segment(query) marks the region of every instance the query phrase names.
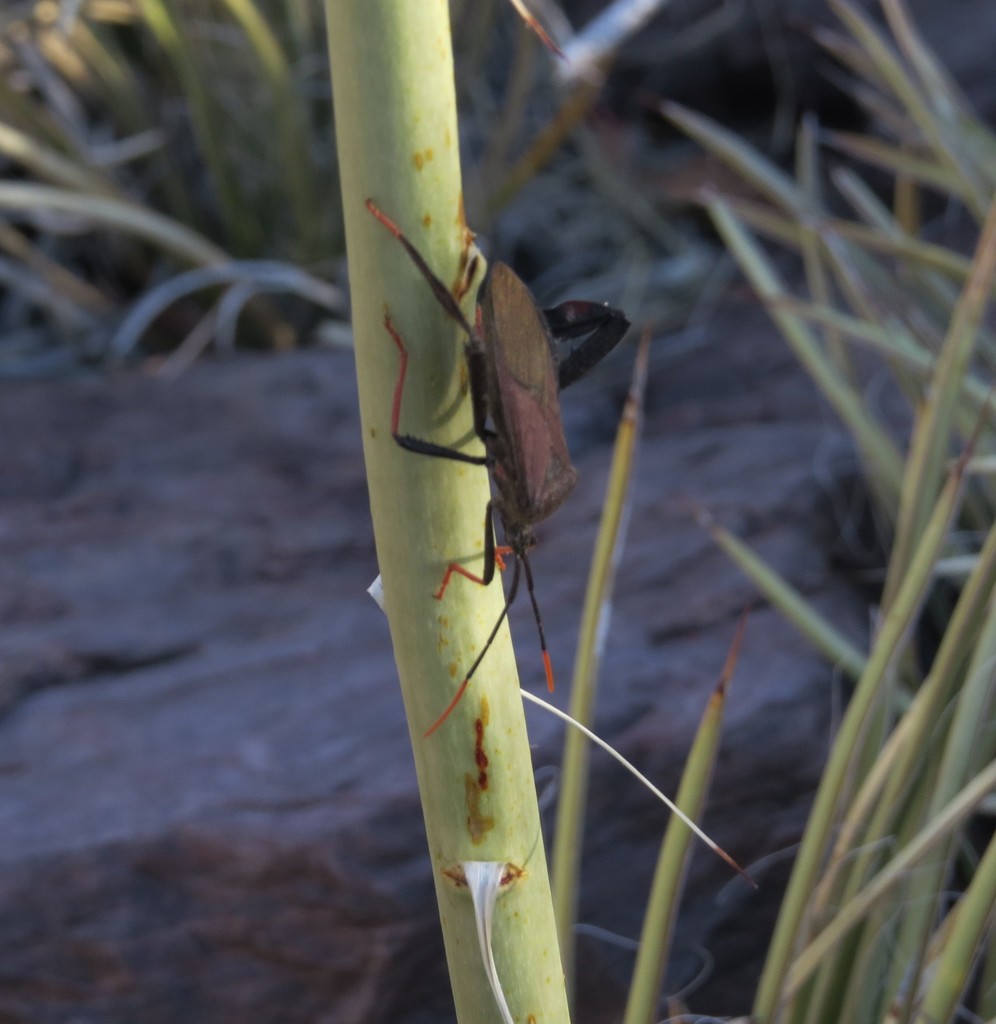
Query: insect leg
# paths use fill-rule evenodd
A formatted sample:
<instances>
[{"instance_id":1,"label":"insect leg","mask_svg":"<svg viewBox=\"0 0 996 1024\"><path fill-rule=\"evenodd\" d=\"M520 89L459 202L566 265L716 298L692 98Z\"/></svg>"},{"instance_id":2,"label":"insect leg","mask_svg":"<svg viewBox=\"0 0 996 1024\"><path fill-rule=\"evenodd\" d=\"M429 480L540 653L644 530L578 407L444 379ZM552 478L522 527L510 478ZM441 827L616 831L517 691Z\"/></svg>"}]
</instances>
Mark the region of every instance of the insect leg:
<instances>
[{"instance_id":1,"label":"insect leg","mask_svg":"<svg viewBox=\"0 0 996 1024\"><path fill-rule=\"evenodd\" d=\"M437 300L449 316L471 337L474 333L467 321L460 307L447 287L435 274L415 247L407 238L401 230L371 199L367 199L365 204L370 213L400 242L416 267L425 279ZM475 268L471 267L471 278Z\"/></svg>"},{"instance_id":2,"label":"insect leg","mask_svg":"<svg viewBox=\"0 0 996 1024\"><path fill-rule=\"evenodd\" d=\"M581 378L619 343L629 328L630 322L622 312L606 305L583 301L570 301L542 312L556 341L565 341L587 335L591 335L558 359L558 383L561 390Z\"/></svg>"},{"instance_id":3,"label":"insect leg","mask_svg":"<svg viewBox=\"0 0 996 1024\"><path fill-rule=\"evenodd\" d=\"M527 588L534 612L534 617L538 630L547 684L549 693L554 691L554 681L551 660L549 655L541 617L534 591L533 577L528 559L524 551L516 561L516 570L520 560L524 567L527 584Z\"/></svg>"},{"instance_id":4,"label":"insect leg","mask_svg":"<svg viewBox=\"0 0 996 1024\"><path fill-rule=\"evenodd\" d=\"M447 707L431 726L422 735L427 738L439 728L449 716L462 698L470 682L487 653L508 613L509 604L514 600L517 591L519 580L519 560L515 559L512 583L501 613L484 645L481 649Z\"/></svg>"},{"instance_id":5,"label":"insect leg","mask_svg":"<svg viewBox=\"0 0 996 1024\"><path fill-rule=\"evenodd\" d=\"M399 372L392 401L391 434L396 443L407 450L426 455L477 465L488 465L488 457L471 455L454 448L440 445L409 435L399 434L399 425L402 397L408 362L408 353L401 336L395 327L388 313L384 314L384 326L394 341L399 353Z\"/></svg>"},{"instance_id":6,"label":"insect leg","mask_svg":"<svg viewBox=\"0 0 996 1024\"><path fill-rule=\"evenodd\" d=\"M494 538L492 501L489 501L486 507L484 527L484 562L482 575L478 576L458 563L451 563L447 568L442 581L434 596L438 600L442 598L453 574L459 574L476 583L487 586L492 581L496 567L503 572L505 567L504 556L512 553L513 549L507 546L496 546Z\"/></svg>"}]
</instances>

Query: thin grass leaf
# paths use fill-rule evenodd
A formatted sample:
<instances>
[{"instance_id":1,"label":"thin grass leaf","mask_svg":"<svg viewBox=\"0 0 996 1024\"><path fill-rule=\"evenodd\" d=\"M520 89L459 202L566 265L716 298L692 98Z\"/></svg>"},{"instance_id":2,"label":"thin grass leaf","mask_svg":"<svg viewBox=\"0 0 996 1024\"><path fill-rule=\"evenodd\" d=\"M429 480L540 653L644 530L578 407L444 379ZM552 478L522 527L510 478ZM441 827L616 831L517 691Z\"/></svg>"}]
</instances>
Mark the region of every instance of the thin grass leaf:
<instances>
[{"instance_id":1,"label":"thin grass leaf","mask_svg":"<svg viewBox=\"0 0 996 1024\"><path fill-rule=\"evenodd\" d=\"M143 102L143 92L133 66L111 40L116 38L99 22L92 23L77 17L69 30L72 47L86 67L88 75L87 84L104 108L112 113L115 121L128 133L137 133L152 127L148 108Z\"/></svg>"},{"instance_id":2,"label":"thin grass leaf","mask_svg":"<svg viewBox=\"0 0 996 1024\"><path fill-rule=\"evenodd\" d=\"M825 231L821 235L828 262L833 272L836 284L844 298L844 304L849 305L855 314L872 323L880 322L884 317L903 320L911 305L901 282L897 281L890 262L880 258L876 252L853 245L845 236ZM881 229L869 228L874 232Z\"/></svg>"},{"instance_id":3,"label":"thin grass leaf","mask_svg":"<svg viewBox=\"0 0 996 1024\"><path fill-rule=\"evenodd\" d=\"M927 387L936 372L937 357L925 349L900 321L889 318L880 325L847 315L833 308L821 307L788 298L783 304L797 315L813 322L834 327L843 335L884 357L894 369L902 368L911 373L918 383L918 393ZM960 403L956 411L956 425L958 436L968 437L982 414L993 417L989 410L991 388L975 374L966 373L961 383ZM974 457L968 473L982 472L986 463Z\"/></svg>"},{"instance_id":4,"label":"thin grass leaf","mask_svg":"<svg viewBox=\"0 0 996 1024\"><path fill-rule=\"evenodd\" d=\"M671 0L614 0L602 8L600 12L569 40L563 46L564 66L559 73L566 81L587 80L604 74L604 69L620 46L635 34L664 7L669 4Z\"/></svg>"},{"instance_id":5,"label":"thin grass leaf","mask_svg":"<svg viewBox=\"0 0 996 1024\"><path fill-rule=\"evenodd\" d=\"M318 191L313 171L314 166L306 130L306 118L299 101L299 92L286 56L276 36L266 21L261 10L253 0L223 0L225 6L245 34L267 83L272 107L270 123L274 125L280 151L279 163L286 177L281 180L282 192L294 215L303 259L319 256L318 243L321 218L315 216Z\"/></svg>"},{"instance_id":6,"label":"thin grass leaf","mask_svg":"<svg viewBox=\"0 0 996 1024\"><path fill-rule=\"evenodd\" d=\"M812 604L756 555L745 544L703 512L699 516L699 523L708 530L715 541L754 583L763 595L821 652L828 662L855 680L859 679L866 666L866 659L863 653L813 608Z\"/></svg>"},{"instance_id":7,"label":"thin grass leaf","mask_svg":"<svg viewBox=\"0 0 996 1024\"><path fill-rule=\"evenodd\" d=\"M844 94L850 96L869 122L875 124L879 132L896 140L905 140L912 145L919 140L920 134L904 109L888 92L887 87L871 88L867 85L867 80L857 80L841 75L831 74L831 78Z\"/></svg>"},{"instance_id":8,"label":"thin grass leaf","mask_svg":"<svg viewBox=\"0 0 996 1024\"><path fill-rule=\"evenodd\" d=\"M0 183L0 208L29 216L39 211L68 214L94 226L117 230L149 242L184 263L208 264L230 260L227 253L202 236L172 219L127 201L85 194L32 183Z\"/></svg>"},{"instance_id":9,"label":"thin grass leaf","mask_svg":"<svg viewBox=\"0 0 996 1024\"><path fill-rule=\"evenodd\" d=\"M919 129L939 160L949 166L964 182L959 192L966 195L968 205L981 219L988 204L984 197L987 191L973 170L955 148L949 145L947 131L927 102L918 85L911 80L891 47L863 13L845 0L829 0L831 8L863 48L881 76Z\"/></svg>"},{"instance_id":10,"label":"thin grass leaf","mask_svg":"<svg viewBox=\"0 0 996 1024\"><path fill-rule=\"evenodd\" d=\"M991 294L993 278L996 273L996 199L991 205L975 251L972 273L966 283L943 345L925 406L920 409L910 448L908 467L903 482L897 521L897 531L883 595L883 606L888 607L899 586L907 564L913 558L940 484L951 449L953 423L961 392L961 386L975 347L979 328Z\"/></svg>"},{"instance_id":11,"label":"thin grass leaf","mask_svg":"<svg viewBox=\"0 0 996 1024\"><path fill-rule=\"evenodd\" d=\"M520 695L522 699L544 709L548 713L559 719L604 751L636 779L678 819L691 835L695 836L751 885L756 888L756 885L744 869L697 825L693 818L686 814L677 803L666 795L616 749L590 729L547 701L524 689L520 689Z\"/></svg>"},{"instance_id":12,"label":"thin grass leaf","mask_svg":"<svg viewBox=\"0 0 996 1024\"><path fill-rule=\"evenodd\" d=\"M159 129L158 119L145 101L146 91L139 81L131 60L121 49L118 35L99 24L90 25L78 18L72 28L72 44L89 68L91 84L100 101L113 115L120 132L129 136ZM185 224L194 224L193 208L172 146L162 144L157 153L155 166L158 180L157 194L161 190L164 209Z\"/></svg>"},{"instance_id":13,"label":"thin grass leaf","mask_svg":"<svg viewBox=\"0 0 996 1024\"><path fill-rule=\"evenodd\" d=\"M829 218L821 222L820 229L825 234L830 234L874 252L898 258L904 263L939 272L957 281L964 281L971 271L971 260L944 247L911 236L905 233L891 234L865 225Z\"/></svg>"},{"instance_id":14,"label":"thin grass leaf","mask_svg":"<svg viewBox=\"0 0 996 1024\"><path fill-rule=\"evenodd\" d=\"M711 153L719 158L779 208L787 210L801 220L815 213L806 197L792 178L787 175L732 132L703 116L693 112L674 102L663 102L659 109L664 116Z\"/></svg>"},{"instance_id":15,"label":"thin grass leaf","mask_svg":"<svg viewBox=\"0 0 996 1024\"><path fill-rule=\"evenodd\" d=\"M996 1024L996 943L991 933L981 947L981 962L979 966L978 995L978 1004L976 1009L979 1016L991 1024Z\"/></svg>"},{"instance_id":16,"label":"thin grass leaf","mask_svg":"<svg viewBox=\"0 0 996 1024\"><path fill-rule=\"evenodd\" d=\"M108 314L111 309L111 303L106 295L88 282L50 258L23 233L4 221L0 221L0 249L13 257L40 277L52 292L77 305L91 314Z\"/></svg>"},{"instance_id":17,"label":"thin grass leaf","mask_svg":"<svg viewBox=\"0 0 996 1024\"><path fill-rule=\"evenodd\" d=\"M847 91L847 86L859 85L869 90L873 88L882 91L886 89L886 84L879 74L877 67L864 50L852 37L832 27L817 24L812 27L811 34L815 42L831 56L844 68L850 71L852 77L841 75L835 76L836 84Z\"/></svg>"},{"instance_id":18,"label":"thin grass leaf","mask_svg":"<svg viewBox=\"0 0 996 1024\"><path fill-rule=\"evenodd\" d=\"M525 185L535 177L537 173L551 161L566 139L582 121L591 108L601 90L601 83L582 82L570 92L558 108L554 117L537 135L524 153L509 169L501 183L486 200L486 210L491 215L505 207Z\"/></svg>"},{"instance_id":19,"label":"thin grass leaf","mask_svg":"<svg viewBox=\"0 0 996 1024\"><path fill-rule=\"evenodd\" d=\"M487 192L494 194L504 178L506 169L512 162L511 151L521 131L532 99L538 68L538 49L535 45L528 26L523 24L515 34L514 51L509 61L508 80L498 122L488 135L487 146L480 160L478 172Z\"/></svg>"},{"instance_id":20,"label":"thin grass leaf","mask_svg":"<svg viewBox=\"0 0 996 1024\"><path fill-rule=\"evenodd\" d=\"M800 1006L808 1005L806 1024L815 1024L824 1019L874 1021L881 1019L886 1001L886 990L883 981L894 962L891 955L893 938L907 902L911 880L903 879L886 898L873 904L866 915L837 942L822 959L814 976L797 995L795 1002ZM909 789L907 801L894 814L896 834L869 851L882 856L875 864L881 868L886 857L897 849L903 849L916 830L907 824L918 819L922 802L921 789L926 783L919 779ZM862 888L836 895L832 913L821 919L825 924L834 919L840 907L861 899Z\"/></svg>"},{"instance_id":21,"label":"thin grass leaf","mask_svg":"<svg viewBox=\"0 0 996 1024\"><path fill-rule=\"evenodd\" d=\"M796 176L813 209L823 209L821 167L817 139L818 128L815 118L810 115L804 118L797 133L796 156ZM801 234L801 254L809 293L817 304L829 305L831 300L830 282L817 230L806 224ZM854 369L840 333L831 328L824 332L824 343L832 361L844 379L853 382L854 378Z\"/></svg>"},{"instance_id":22,"label":"thin grass leaf","mask_svg":"<svg viewBox=\"0 0 996 1024\"><path fill-rule=\"evenodd\" d=\"M8 125L30 134L40 145L58 152L69 151L72 147L71 141L67 136L65 128L56 118L52 112L32 95L26 95L22 90L14 88L7 75L0 75L0 115Z\"/></svg>"},{"instance_id":23,"label":"thin grass leaf","mask_svg":"<svg viewBox=\"0 0 996 1024\"><path fill-rule=\"evenodd\" d=\"M906 879L937 846L948 841L954 831L964 823L988 794L996 788L996 762L989 765L950 801L941 813L927 824L875 877L854 900L838 910L830 924L820 932L795 959L787 975L781 994L789 1000L801 987L835 946L867 915L873 907ZM990 887L994 882L987 878L985 884Z\"/></svg>"},{"instance_id":24,"label":"thin grass leaf","mask_svg":"<svg viewBox=\"0 0 996 1024\"><path fill-rule=\"evenodd\" d=\"M922 204L922 190L918 183L909 178L901 176L896 180L894 188L893 205L894 213L897 223L904 232L912 236L917 236L923 227Z\"/></svg>"},{"instance_id":25,"label":"thin grass leaf","mask_svg":"<svg viewBox=\"0 0 996 1024\"><path fill-rule=\"evenodd\" d=\"M631 481L637 456L649 354L650 335L648 330L641 339L629 392L617 432L601 518L585 595L571 690L570 718L585 726L591 725L597 691L599 668L610 621L615 576L624 543L631 502ZM587 790L589 747L584 735L572 730L567 733L561 763L561 778L551 857L551 885L565 972L571 989L574 961L573 955L579 893L580 862Z\"/></svg>"},{"instance_id":26,"label":"thin grass leaf","mask_svg":"<svg viewBox=\"0 0 996 1024\"><path fill-rule=\"evenodd\" d=\"M976 771L992 760L992 750L983 737L984 726L989 721L993 700L993 666L996 662L996 608L990 611L972 656L972 660L956 698L954 715L944 741L942 750L924 754L930 758L931 784L919 787L925 798L925 821L939 815ZM920 872L910 886L910 895L905 904L903 917L892 952L893 957L886 986L886 993L899 993L904 985L908 986L911 1000L925 967L921 966L911 983L907 978L910 964L919 964L928 948L939 897L931 898L932 894L942 893L949 875L952 854L950 847Z\"/></svg>"},{"instance_id":27,"label":"thin grass leaf","mask_svg":"<svg viewBox=\"0 0 996 1024\"><path fill-rule=\"evenodd\" d=\"M173 6L173 0L136 0L140 10L159 44L167 55L183 89L195 135L216 190L220 214L233 245L238 252L256 252L261 246L258 218L245 216L248 208L232 164L231 155L225 151L217 125L225 123L225 115L215 102L205 77L206 68L195 59L196 50Z\"/></svg>"},{"instance_id":28,"label":"thin grass leaf","mask_svg":"<svg viewBox=\"0 0 996 1024\"><path fill-rule=\"evenodd\" d=\"M51 184L84 193L113 198L122 198L120 190L109 178L40 144L36 139L9 124L0 122L0 154L17 163L32 174Z\"/></svg>"},{"instance_id":29,"label":"thin grass leaf","mask_svg":"<svg viewBox=\"0 0 996 1024\"><path fill-rule=\"evenodd\" d=\"M947 738L935 788L931 795L929 813L938 813L974 770L992 758L994 752L985 737L985 729L992 721L996 656L996 608L991 601L985 607L985 619L972 653L963 684L958 690L953 720Z\"/></svg>"},{"instance_id":30,"label":"thin grass leaf","mask_svg":"<svg viewBox=\"0 0 996 1024\"><path fill-rule=\"evenodd\" d=\"M529 10L525 0L509 0L522 19L525 25L529 28L548 50L560 57L564 58L563 52L546 30L537 17Z\"/></svg>"},{"instance_id":31,"label":"thin grass leaf","mask_svg":"<svg viewBox=\"0 0 996 1024\"><path fill-rule=\"evenodd\" d=\"M925 44L915 28L903 0L881 0L881 5L894 38L920 82L925 95L929 97L940 118L961 128L971 119L970 105L952 77L943 67Z\"/></svg>"},{"instance_id":32,"label":"thin grass leaf","mask_svg":"<svg viewBox=\"0 0 996 1024\"><path fill-rule=\"evenodd\" d=\"M677 819L669 823L662 843L647 904L637 956L622 1024L651 1024L658 1019L661 990L670 950L693 839L692 833ZM683 771L675 803L688 817L698 821L703 813L718 752L727 697L747 622L746 614L740 622L718 682L708 702Z\"/></svg>"},{"instance_id":33,"label":"thin grass leaf","mask_svg":"<svg viewBox=\"0 0 996 1024\"><path fill-rule=\"evenodd\" d=\"M724 197L737 216L747 225L766 237L797 249L802 253L809 231L818 231L825 245L828 238L833 238L868 250L873 253L895 257L914 269L918 267L938 272L958 283L964 282L972 268L972 260L945 247L913 237L903 232L885 232L879 228L823 215L814 224L802 223L778 212L770 206L738 197ZM834 175L835 179L845 185L851 179Z\"/></svg>"},{"instance_id":34,"label":"thin grass leaf","mask_svg":"<svg viewBox=\"0 0 996 1024\"><path fill-rule=\"evenodd\" d=\"M731 209L741 221L762 236L798 250L802 253L811 229L789 215L781 213L767 204L731 196L724 196Z\"/></svg>"},{"instance_id":35,"label":"thin grass leaf","mask_svg":"<svg viewBox=\"0 0 996 1024\"><path fill-rule=\"evenodd\" d=\"M72 301L69 297L51 289L46 281L21 264L0 257L0 283L5 294L17 294L23 302L43 312L59 330L80 331L96 327L96 322L92 314Z\"/></svg>"},{"instance_id":36,"label":"thin grass leaf","mask_svg":"<svg viewBox=\"0 0 996 1024\"><path fill-rule=\"evenodd\" d=\"M882 297L885 302L894 294L893 304L903 311L909 309L914 313L933 312L935 319L946 324L957 299L957 295L946 278L928 272L915 263L909 269L909 279L904 281L891 274L888 283L888 292ZM867 221L871 230L899 242L909 237L894 215L858 176L846 168L836 168L832 175L835 185L863 219Z\"/></svg>"},{"instance_id":37,"label":"thin grass leaf","mask_svg":"<svg viewBox=\"0 0 996 1024\"><path fill-rule=\"evenodd\" d=\"M964 183L960 176L949 168L945 168L932 161L915 156L902 147L891 145L885 141L854 133L829 131L824 134L824 142L859 160L887 171L898 177L905 177L944 194L969 199L970 195L961 193Z\"/></svg>"},{"instance_id":38,"label":"thin grass leaf","mask_svg":"<svg viewBox=\"0 0 996 1024\"><path fill-rule=\"evenodd\" d=\"M953 918L953 925L948 930L937 962L932 972L933 977L914 1023L921 1024L955 1019L957 1006L963 995L979 950L988 937L991 946L996 900L996 838L992 838L967 889L949 916Z\"/></svg>"},{"instance_id":39,"label":"thin grass leaf","mask_svg":"<svg viewBox=\"0 0 996 1024\"><path fill-rule=\"evenodd\" d=\"M249 285L258 290L291 293L330 311L343 312L345 297L339 288L315 278L293 265L270 261L233 261L180 273L145 293L132 307L113 335L107 350L117 358L123 358L138 345L142 336L165 309L182 298L207 288Z\"/></svg>"},{"instance_id":40,"label":"thin grass leaf","mask_svg":"<svg viewBox=\"0 0 996 1024\"><path fill-rule=\"evenodd\" d=\"M772 1023L786 998L786 981L793 970L795 951L809 916L809 899L823 864L829 838L838 821L840 804L853 784L853 766L861 760L871 721L882 712L883 690L888 687L888 676L915 621L933 574L933 567L945 543L959 503L964 475L964 460L959 461L937 503L921 544L903 580L895 601L884 617L864 671L851 698L822 777L773 936L755 1000L754 1013L760 1024Z\"/></svg>"},{"instance_id":41,"label":"thin grass leaf","mask_svg":"<svg viewBox=\"0 0 996 1024\"><path fill-rule=\"evenodd\" d=\"M955 698L996 583L996 525L990 531L948 623L930 671L848 808L823 875L813 894L812 905L816 913L827 912L835 903L835 892L847 890L847 883L838 886L838 874L843 871L863 884L868 875L869 855L852 855L859 846L866 851L893 833L893 809L900 804L902 794L921 772L923 760L936 745L930 738L944 717L945 710Z\"/></svg>"},{"instance_id":42,"label":"thin grass leaf","mask_svg":"<svg viewBox=\"0 0 996 1024\"><path fill-rule=\"evenodd\" d=\"M855 437L869 473L888 493L898 495L901 479L901 459L890 439L870 417L858 393L840 375L800 319L786 312L779 303L788 293L772 263L745 231L726 202L715 197L706 204L719 233L766 306L799 360L842 420Z\"/></svg>"}]
</instances>

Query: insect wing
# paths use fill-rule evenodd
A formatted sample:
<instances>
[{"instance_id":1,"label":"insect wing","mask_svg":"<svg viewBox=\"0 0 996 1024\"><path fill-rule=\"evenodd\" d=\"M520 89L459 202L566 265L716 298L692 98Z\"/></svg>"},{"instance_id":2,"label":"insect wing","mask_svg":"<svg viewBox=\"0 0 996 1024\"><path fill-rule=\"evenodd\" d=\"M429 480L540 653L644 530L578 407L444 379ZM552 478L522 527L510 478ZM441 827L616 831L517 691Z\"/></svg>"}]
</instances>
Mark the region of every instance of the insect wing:
<instances>
[{"instance_id":1,"label":"insect wing","mask_svg":"<svg viewBox=\"0 0 996 1024\"><path fill-rule=\"evenodd\" d=\"M576 473L570 461L559 410L557 370L554 365L550 335L541 314L525 284L505 264L495 264L481 302L485 347L490 363L488 406L499 438L504 440L496 466L496 482L502 494L502 515L532 523L547 517L561 504L576 482Z\"/></svg>"}]
</instances>

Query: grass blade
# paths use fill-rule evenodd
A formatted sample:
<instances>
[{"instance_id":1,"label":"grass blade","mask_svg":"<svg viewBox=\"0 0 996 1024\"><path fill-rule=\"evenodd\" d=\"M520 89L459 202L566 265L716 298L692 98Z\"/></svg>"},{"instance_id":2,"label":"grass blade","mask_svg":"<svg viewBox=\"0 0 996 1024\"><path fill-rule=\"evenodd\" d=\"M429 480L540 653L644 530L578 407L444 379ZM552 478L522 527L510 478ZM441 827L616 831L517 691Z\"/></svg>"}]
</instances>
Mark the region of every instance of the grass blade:
<instances>
[{"instance_id":1,"label":"grass blade","mask_svg":"<svg viewBox=\"0 0 996 1024\"><path fill-rule=\"evenodd\" d=\"M641 339L631 385L617 434L599 529L585 596L571 694L570 717L583 725L591 725L602 651L609 624L615 575L624 540L630 504L630 485L637 455L649 352L649 331ZM589 746L585 736L571 729L566 735L561 767L561 785L557 808L551 862L552 889L563 960L570 990L573 973L573 956L585 804L587 790Z\"/></svg>"}]
</instances>

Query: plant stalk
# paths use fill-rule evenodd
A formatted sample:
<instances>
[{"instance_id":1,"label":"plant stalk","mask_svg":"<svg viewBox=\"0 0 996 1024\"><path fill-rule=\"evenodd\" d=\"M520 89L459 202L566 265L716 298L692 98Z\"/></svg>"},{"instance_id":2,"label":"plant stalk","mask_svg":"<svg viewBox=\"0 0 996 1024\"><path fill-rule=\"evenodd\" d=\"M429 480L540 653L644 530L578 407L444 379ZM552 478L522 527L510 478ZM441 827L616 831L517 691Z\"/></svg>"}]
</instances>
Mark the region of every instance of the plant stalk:
<instances>
[{"instance_id":1,"label":"plant stalk","mask_svg":"<svg viewBox=\"0 0 996 1024\"><path fill-rule=\"evenodd\" d=\"M392 400L399 377L399 351L384 325L387 314L410 355L401 401L400 432L479 455L481 449L473 434L462 339L401 247L364 206L368 198L401 227L442 281L459 296L472 297L480 280L466 280L471 238L464 222L447 0L326 0L326 9L350 281L363 443L374 532L388 618L408 721L457 1016L461 1024L489 1024L501 1019L482 964L472 903L462 879L464 861L492 861L511 866L495 911L493 941L497 971L514 1019L555 1024L569 1020L523 710L508 629L503 627L453 714L429 737L423 735L445 707L501 614L504 598L500 582L484 587L455 575L441 601L433 598L448 564L455 561L480 574L488 480L486 469L402 450L391 437ZM399 751L384 751L384 772L407 770Z\"/></svg>"}]
</instances>

